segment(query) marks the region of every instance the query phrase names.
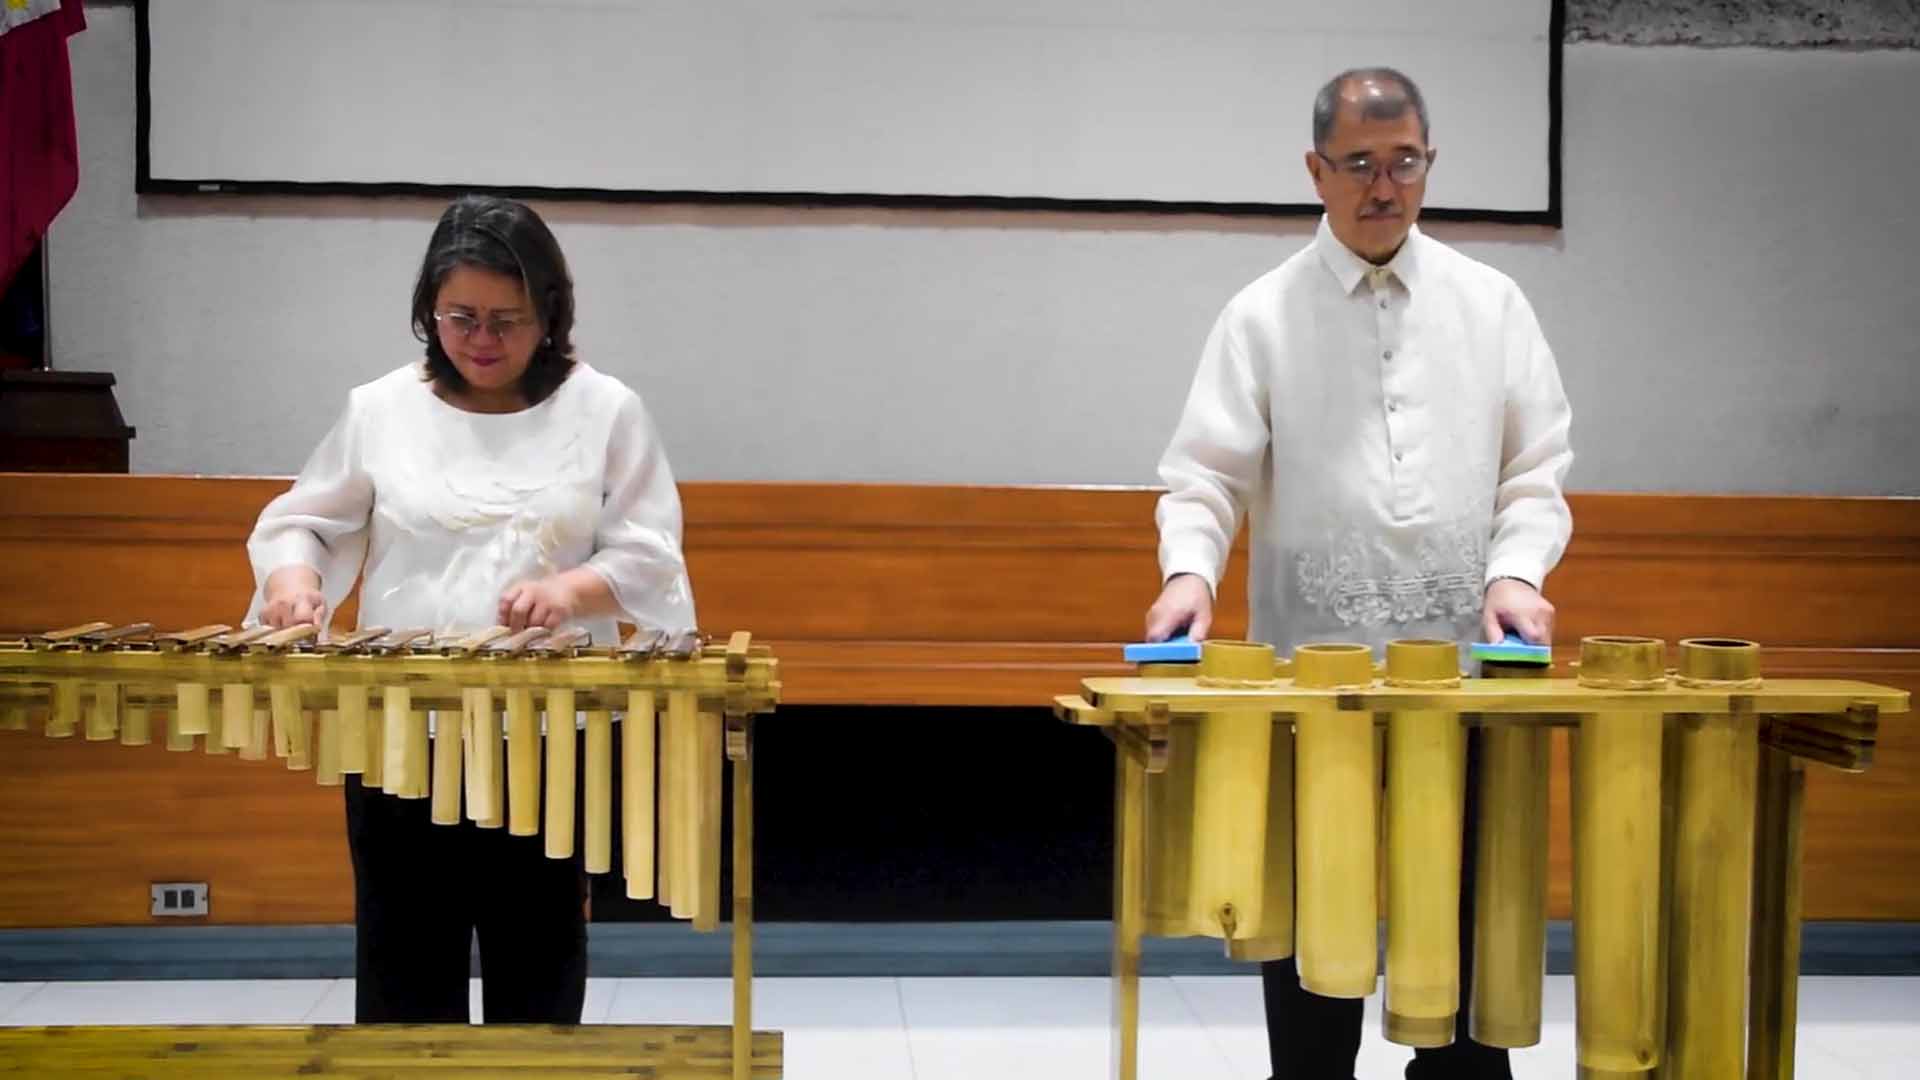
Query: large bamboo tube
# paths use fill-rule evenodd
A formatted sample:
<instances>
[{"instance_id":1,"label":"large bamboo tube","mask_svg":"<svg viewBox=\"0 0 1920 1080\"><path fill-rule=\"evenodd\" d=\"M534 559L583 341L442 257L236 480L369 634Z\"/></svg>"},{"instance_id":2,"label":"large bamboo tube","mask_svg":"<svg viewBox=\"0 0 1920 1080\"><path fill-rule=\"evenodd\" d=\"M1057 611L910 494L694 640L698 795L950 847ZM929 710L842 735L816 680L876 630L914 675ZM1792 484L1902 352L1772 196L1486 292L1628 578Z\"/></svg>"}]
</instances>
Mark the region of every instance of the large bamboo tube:
<instances>
[{"instance_id":1,"label":"large bamboo tube","mask_svg":"<svg viewBox=\"0 0 1920 1080\"><path fill-rule=\"evenodd\" d=\"M1296 946L1302 987L1326 997L1359 998L1371 994L1377 981L1377 802L1374 725L1371 713L1317 708L1298 715L1296 724ZM1355 644L1301 645L1294 653L1296 685L1319 689L1372 686L1373 668L1369 648Z\"/></svg>"},{"instance_id":2,"label":"large bamboo tube","mask_svg":"<svg viewBox=\"0 0 1920 1080\"><path fill-rule=\"evenodd\" d=\"M367 772L369 739L368 720L369 691L365 685L343 685L337 689L337 702L341 728L340 769L345 774L359 774Z\"/></svg>"},{"instance_id":3,"label":"large bamboo tube","mask_svg":"<svg viewBox=\"0 0 1920 1080\"><path fill-rule=\"evenodd\" d=\"M340 786L344 781L341 758L343 729L339 709L328 709L319 711L316 731L315 780L321 786Z\"/></svg>"},{"instance_id":4,"label":"large bamboo tube","mask_svg":"<svg viewBox=\"0 0 1920 1080\"><path fill-rule=\"evenodd\" d=\"M723 809L726 800L725 773L725 736L723 715L716 711L700 711L694 718L697 728L694 773L697 794L699 827L693 838L694 866L699 888L692 915L693 929L711 933L718 928L722 904L720 887L723 853L721 844Z\"/></svg>"},{"instance_id":5,"label":"large bamboo tube","mask_svg":"<svg viewBox=\"0 0 1920 1080\"><path fill-rule=\"evenodd\" d=\"M1258 936L1262 923L1272 716L1268 708L1211 711L1198 722L1193 750L1195 766L1190 895L1194 919L1208 935L1228 940ZM1228 686L1271 683L1273 679L1273 648L1263 643L1211 640L1204 643L1199 675L1201 684Z\"/></svg>"},{"instance_id":6,"label":"large bamboo tube","mask_svg":"<svg viewBox=\"0 0 1920 1080\"><path fill-rule=\"evenodd\" d=\"M503 736L498 713L494 708L491 690L484 688L468 688L463 693L463 756L466 762L466 788L467 816L481 827L498 827L504 820L504 812L499 799L499 775L502 765Z\"/></svg>"},{"instance_id":7,"label":"large bamboo tube","mask_svg":"<svg viewBox=\"0 0 1920 1080\"><path fill-rule=\"evenodd\" d=\"M1479 808L1476 837L1474 962L1469 1023L1473 1040L1487 1046L1517 1048L1536 1045L1540 1039L1545 966L1549 791L1552 728L1518 717L1480 729ZM1547 666L1490 662L1482 664L1482 678L1546 678Z\"/></svg>"},{"instance_id":8,"label":"large bamboo tube","mask_svg":"<svg viewBox=\"0 0 1920 1080\"><path fill-rule=\"evenodd\" d=\"M1434 710L1398 710L1387 716L1387 951L1384 1026L1388 1040L1413 1047L1441 1047L1453 1042L1459 998L1459 919L1465 786L1465 728L1456 713ZM1388 685L1433 688L1460 686L1459 645L1450 641L1393 641L1387 647Z\"/></svg>"},{"instance_id":9,"label":"large bamboo tube","mask_svg":"<svg viewBox=\"0 0 1920 1080\"><path fill-rule=\"evenodd\" d=\"M538 834L540 809L540 741L537 715L532 691L527 689L506 690L508 761L508 832L517 836L531 836Z\"/></svg>"},{"instance_id":10,"label":"large bamboo tube","mask_svg":"<svg viewBox=\"0 0 1920 1080\"><path fill-rule=\"evenodd\" d=\"M1648 1071L1660 1064L1664 1032L1658 1026L1664 987L1660 985L1661 887L1660 812L1663 715L1656 708L1582 715L1574 748L1573 793L1576 1025L1579 1065L1592 1070L1628 1073ZM1591 637L1582 641L1580 684L1609 689L1656 689L1665 686L1663 642L1650 638Z\"/></svg>"},{"instance_id":11,"label":"large bamboo tube","mask_svg":"<svg viewBox=\"0 0 1920 1080\"><path fill-rule=\"evenodd\" d=\"M194 683L178 683L175 687L175 709L179 734L191 736L209 734L209 688L206 684Z\"/></svg>"},{"instance_id":12,"label":"large bamboo tube","mask_svg":"<svg viewBox=\"0 0 1920 1080\"><path fill-rule=\"evenodd\" d=\"M463 756L466 744L465 717L464 711L458 719L447 710L435 712L432 734L432 777L430 789L430 816L433 823L441 825L459 825L462 820L462 790Z\"/></svg>"},{"instance_id":13,"label":"large bamboo tube","mask_svg":"<svg viewBox=\"0 0 1920 1080\"><path fill-rule=\"evenodd\" d=\"M1749 711L1731 715L1684 715L1676 718L1679 774L1669 951L1667 1074L1678 1077L1743 1075L1745 1065L1745 990L1749 943L1759 749L1757 716ZM1678 673L1683 685L1757 687L1760 678L1759 645L1745 641L1701 639L1681 641Z\"/></svg>"},{"instance_id":14,"label":"large bamboo tube","mask_svg":"<svg viewBox=\"0 0 1920 1080\"><path fill-rule=\"evenodd\" d=\"M572 858L575 848L576 751L577 747L576 694L571 688L548 689L546 697L545 847L547 857L558 859Z\"/></svg>"},{"instance_id":15,"label":"large bamboo tube","mask_svg":"<svg viewBox=\"0 0 1920 1080\"><path fill-rule=\"evenodd\" d=\"M230 683L222 686L221 695L221 739L223 747L230 750L242 750L247 747L251 737L251 719L254 703L252 686L242 683Z\"/></svg>"},{"instance_id":16,"label":"large bamboo tube","mask_svg":"<svg viewBox=\"0 0 1920 1080\"><path fill-rule=\"evenodd\" d=\"M1256 936L1227 941L1227 956L1241 962L1258 962L1282 959L1295 955L1295 848L1294 803L1295 775L1294 735L1291 722L1270 723L1271 732L1267 788L1265 848L1263 859L1263 891L1260 924L1249 932Z\"/></svg>"},{"instance_id":17,"label":"large bamboo tube","mask_svg":"<svg viewBox=\"0 0 1920 1080\"><path fill-rule=\"evenodd\" d=\"M655 893L655 753L656 731L654 694L650 691L634 690L629 692L627 712L622 722L621 739L622 746L623 870L628 898L651 899Z\"/></svg>"},{"instance_id":18,"label":"large bamboo tube","mask_svg":"<svg viewBox=\"0 0 1920 1080\"><path fill-rule=\"evenodd\" d=\"M604 710L595 710L585 713L586 732L584 793L585 819L583 827L585 849L584 868L588 874L603 874L610 871L612 862L611 793L612 759L612 713Z\"/></svg>"}]
</instances>

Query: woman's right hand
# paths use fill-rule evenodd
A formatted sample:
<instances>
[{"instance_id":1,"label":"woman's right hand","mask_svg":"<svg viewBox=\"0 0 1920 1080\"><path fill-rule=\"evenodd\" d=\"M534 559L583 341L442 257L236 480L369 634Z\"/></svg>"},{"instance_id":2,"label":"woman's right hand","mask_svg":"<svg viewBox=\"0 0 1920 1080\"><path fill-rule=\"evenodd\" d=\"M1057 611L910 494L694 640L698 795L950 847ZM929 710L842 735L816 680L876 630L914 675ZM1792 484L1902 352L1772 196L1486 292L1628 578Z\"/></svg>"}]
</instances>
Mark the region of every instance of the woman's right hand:
<instances>
[{"instance_id":1,"label":"woman's right hand","mask_svg":"<svg viewBox=\"0 0 1920 1080\"><path fill-rule=\"evenodd\" d=\"M306 566L293 565L280 568L270 574L265 584L261 620L265 625L278 629L308 624L323 628L326 624L326 603L321 590L321 581L317 572Z\"/></svg>"}]
</instances>

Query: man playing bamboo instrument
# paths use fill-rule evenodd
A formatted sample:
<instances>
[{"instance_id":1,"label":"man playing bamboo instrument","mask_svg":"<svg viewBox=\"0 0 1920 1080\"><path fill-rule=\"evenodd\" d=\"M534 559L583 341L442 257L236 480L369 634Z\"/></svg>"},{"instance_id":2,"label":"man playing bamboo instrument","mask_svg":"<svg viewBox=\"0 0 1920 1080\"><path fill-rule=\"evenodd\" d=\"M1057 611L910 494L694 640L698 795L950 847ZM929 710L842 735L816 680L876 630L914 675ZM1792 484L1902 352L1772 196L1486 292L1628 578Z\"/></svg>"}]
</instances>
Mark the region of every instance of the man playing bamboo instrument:
<instances>
[{"instance_id":1,"label":"man playing bamboo instrument","mask_svg":"<svg viewBox=\"0 0 1920 1080\"><path fill-rule=\"evenodd\" d=\"M1434 152L1423 98L1411 80L1395 70L1378 68L1345 72L1322 88L1313 105L1313 146L1304 161L1326 210L1312 243L1232 298L1211 332L1160 473L1168 489L1157 510L1164 589L1146 616L1146 637L1157 642L1185 630L1198 641L1210 631L1214 595L1243 512L1250 516L1250 636L1285 651L1305 642L1359 641L1380 649L1390 638L1501 639L1509 630L1536 644L1551 641L1554 609L1539 591L1568 541L1572 521L1564 496L1570 414L1554 360L1529 304L1510 278L1419 232L1416 225ZM1344 1080L1354 1075L1364 1003L1319 997L1301 988L1293 959L1262 964L1275 1080ZM1509 1078L1506 1053L1471 1042L1467 1030L1472 895L1473 759L1470 741L1459 1022L1453 1045L1415 1053L1408 1078Z\"/></svg>"}]
</instances>

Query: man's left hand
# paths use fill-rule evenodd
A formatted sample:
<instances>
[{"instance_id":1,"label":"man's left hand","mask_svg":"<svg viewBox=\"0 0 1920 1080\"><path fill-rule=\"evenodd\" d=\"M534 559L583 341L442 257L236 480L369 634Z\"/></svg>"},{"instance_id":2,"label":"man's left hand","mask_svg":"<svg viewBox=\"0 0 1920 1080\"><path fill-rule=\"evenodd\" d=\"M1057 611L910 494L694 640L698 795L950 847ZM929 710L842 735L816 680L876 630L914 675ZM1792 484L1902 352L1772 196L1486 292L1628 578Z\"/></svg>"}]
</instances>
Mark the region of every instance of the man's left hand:
<instances>
[{"instance_id":1,"label":"man's left hand","mask_svg":"<svg viewBox=\"0 0 1920 1080\"><path fill-rule=\"evenodd\" d=\"M1499 643L1510 629L1531 644L1551 644L1556 609L1531 584L1511 578L1500 578L1487 586L1483 606L1483 633L1488 643Z\"/></svg>"}]
</instances>

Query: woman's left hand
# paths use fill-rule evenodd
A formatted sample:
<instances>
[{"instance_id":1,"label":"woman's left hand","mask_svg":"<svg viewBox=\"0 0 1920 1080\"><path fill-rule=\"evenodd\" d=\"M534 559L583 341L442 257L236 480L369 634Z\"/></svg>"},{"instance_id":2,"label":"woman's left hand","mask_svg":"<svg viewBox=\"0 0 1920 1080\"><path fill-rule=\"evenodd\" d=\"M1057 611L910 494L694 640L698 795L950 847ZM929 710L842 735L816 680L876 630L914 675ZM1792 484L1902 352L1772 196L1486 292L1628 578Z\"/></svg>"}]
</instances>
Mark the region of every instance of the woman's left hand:
<instances>
[{"instance_id":1,"label":"woman's left hand","mask_svg":"<svg viewBox=\"0 0 1920 1080\"><path fill-rule=\"evenodd\" d=\"M504 591L499 602L499 623L516 632L532 627L555 629L574 618L579 605L575 591L562 575L554 575L542 579L515 584Z\"/></svg>"}]
</instances>

